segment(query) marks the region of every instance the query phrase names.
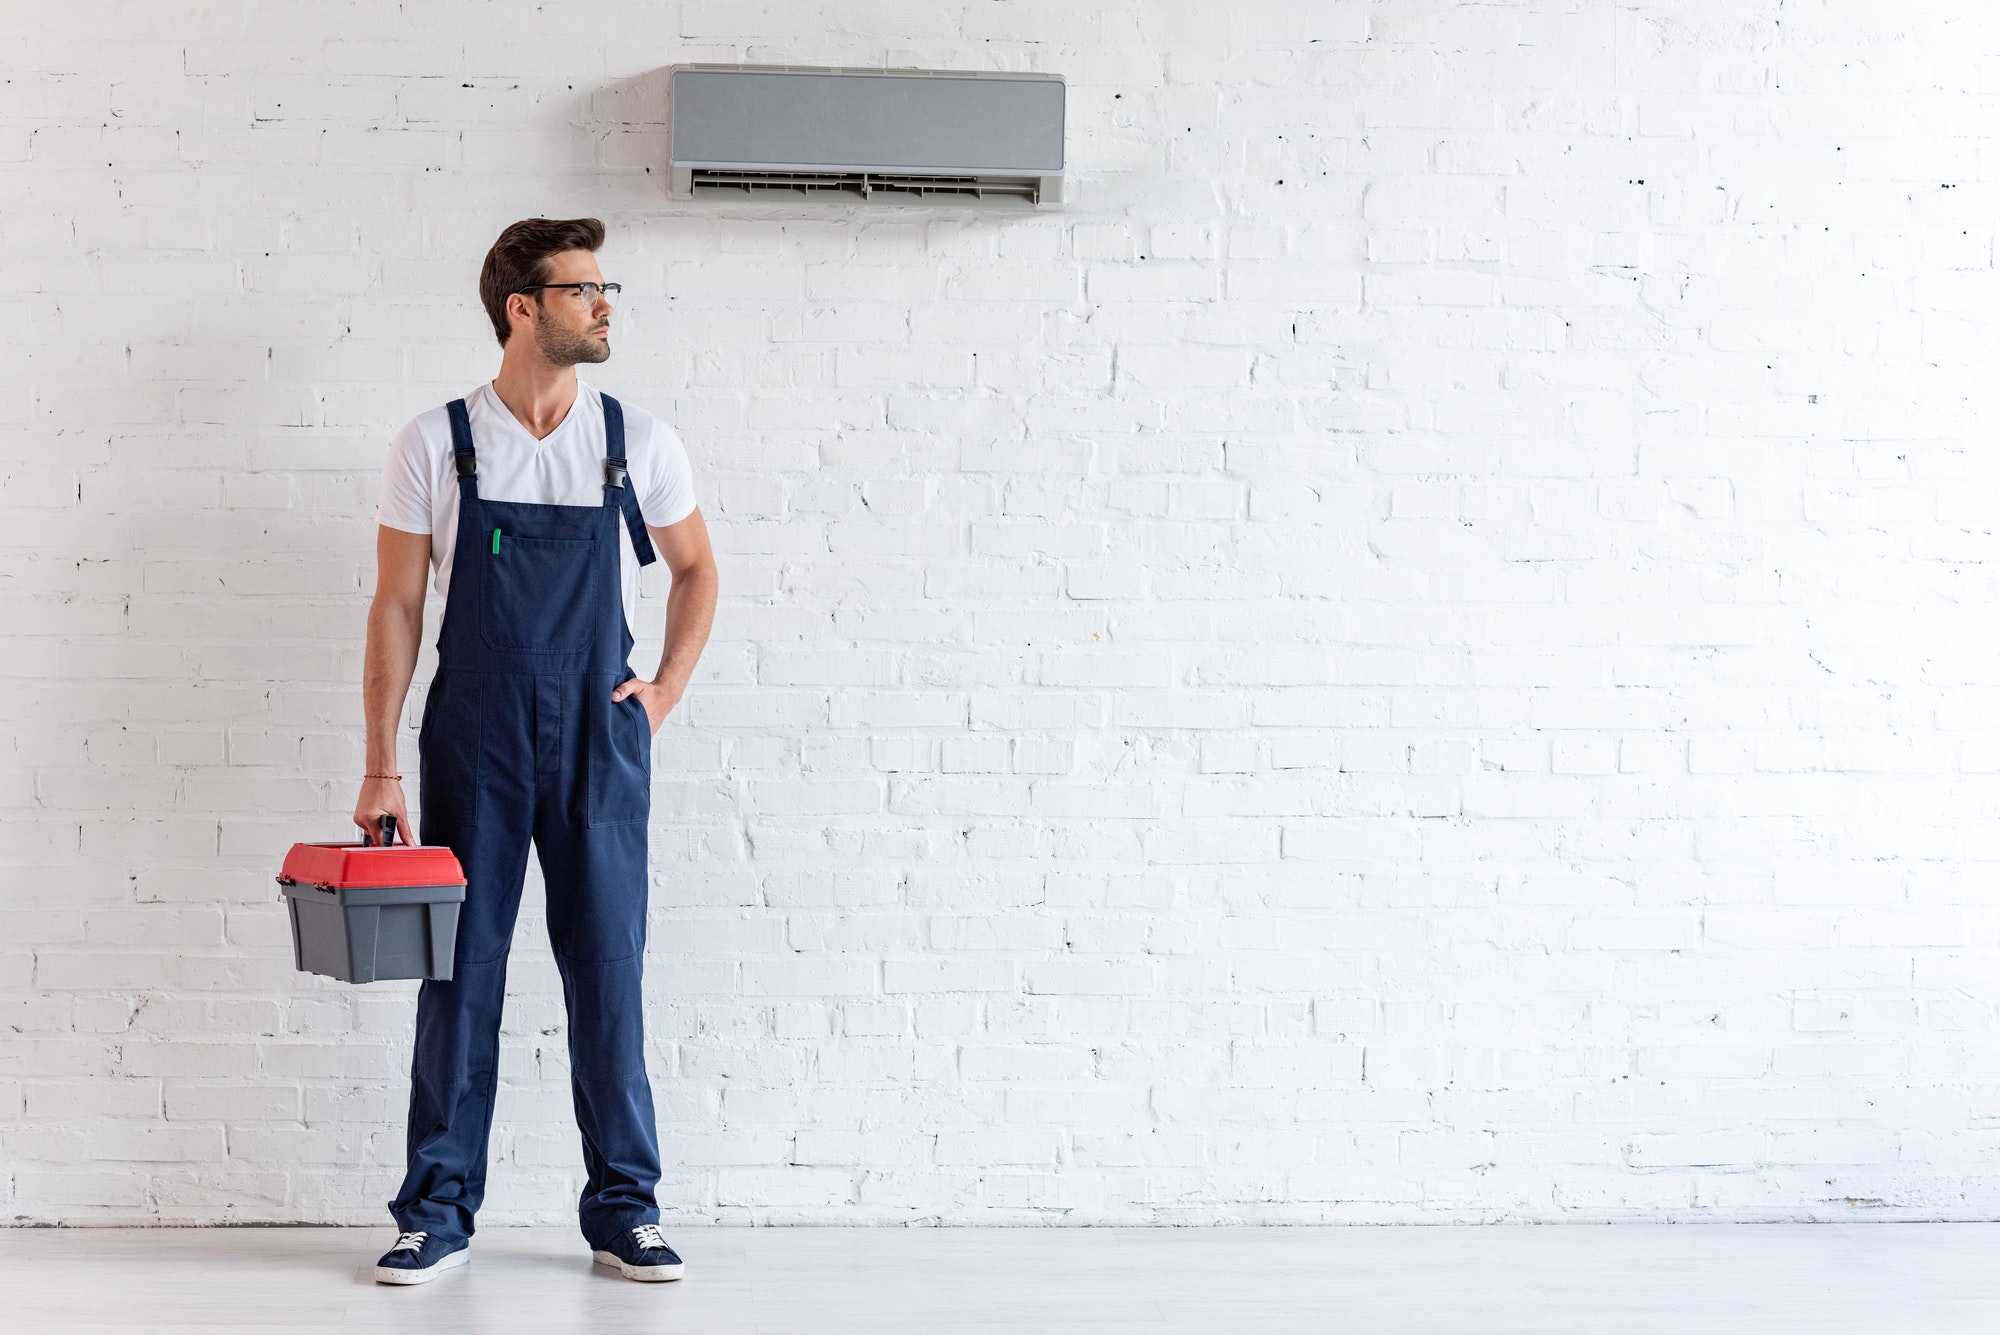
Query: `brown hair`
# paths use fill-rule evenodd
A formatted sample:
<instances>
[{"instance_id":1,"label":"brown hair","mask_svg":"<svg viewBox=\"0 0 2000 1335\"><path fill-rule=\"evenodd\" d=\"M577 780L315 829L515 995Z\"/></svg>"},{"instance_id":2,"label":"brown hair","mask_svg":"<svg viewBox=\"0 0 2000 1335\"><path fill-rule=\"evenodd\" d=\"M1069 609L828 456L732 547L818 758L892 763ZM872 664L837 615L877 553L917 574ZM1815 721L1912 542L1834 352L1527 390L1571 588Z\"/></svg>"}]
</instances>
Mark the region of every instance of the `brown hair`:
<instances>
[{"instance_id":1,"label":"brown hair","mask_svg":"<svg viewBox=\"0 0 2000 1335\"><path fill-rule=\"evenodd\" d=\"M506 308L509 295L547 281L552 256L567 250L580 249L595 252L605 240L605 227L599 219L586 217L560 220L537 218L518 221L503 230L485 257L479 280L479 294L503 348L512 332Z\"/></svg>"}]
</instances>

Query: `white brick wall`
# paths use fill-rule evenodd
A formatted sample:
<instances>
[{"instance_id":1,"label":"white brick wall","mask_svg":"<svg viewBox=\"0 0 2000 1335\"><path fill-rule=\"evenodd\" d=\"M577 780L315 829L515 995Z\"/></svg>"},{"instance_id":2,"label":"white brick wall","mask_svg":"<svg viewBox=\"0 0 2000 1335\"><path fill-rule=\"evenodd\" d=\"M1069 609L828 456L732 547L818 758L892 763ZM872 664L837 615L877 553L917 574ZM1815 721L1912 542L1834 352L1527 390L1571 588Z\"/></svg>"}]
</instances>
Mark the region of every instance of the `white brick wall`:
<instances>
[{"instance_id":1,"label":"white brick wall","mask_svg":"<svg viewBox=\"0 0 2000 1335\"><path fill-rule=\"evenodd\" d=\"M362 758L357 687L379 462L397 424L489 374L496 360L472 284L496 229L531 212L607 218L606 271L629 286L608 387L675 420L691 447L727 590L703 672L658 741L649 1026L671 1216L739 1222L1986 1218L1998 1211L2000 686L1992 365L2000 348L2000 29L1987 5L1768 0L1024 4L501 2L230 7L133 0L11 12L0 104L0 540L7 635L0 798L0 1208L16 1222L303 1220L382 1223L399 1174L413 983L350 988L295 975L271 875L291 840L342 836ZM743 60L1049 70L1069 77L1073 201L1061 211L679 205L664 197L664 66ZM489 1220L566 1220L579 1178L556 981L530 886L505 1043ZM662 583L649 572L640 664L657 654Z\"/></svg>"}]
</instances>

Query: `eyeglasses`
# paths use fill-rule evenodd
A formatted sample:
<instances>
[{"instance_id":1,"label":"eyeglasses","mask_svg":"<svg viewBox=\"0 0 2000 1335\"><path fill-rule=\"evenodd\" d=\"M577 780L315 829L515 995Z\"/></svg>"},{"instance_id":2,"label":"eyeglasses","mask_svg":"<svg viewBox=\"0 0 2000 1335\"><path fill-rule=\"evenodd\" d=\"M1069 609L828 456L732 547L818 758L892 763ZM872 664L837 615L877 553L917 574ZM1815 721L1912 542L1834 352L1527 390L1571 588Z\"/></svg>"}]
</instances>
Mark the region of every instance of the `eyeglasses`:
<instances>
[{"instance_id":1,"label":"eyeglasses","mask_svg":"<svg viewBox=\"0 0 2000 1335\"><path fill-rule=\"evenodd\" d=\"M526 293L550 288L574 290L586 304L594 304L600 294L609 297L615 297L622 291L622 285L616 282L602 283L584 281L573 283L557 283L536 285L514 290L519 293Z\"/></svg>"}]
</instances>

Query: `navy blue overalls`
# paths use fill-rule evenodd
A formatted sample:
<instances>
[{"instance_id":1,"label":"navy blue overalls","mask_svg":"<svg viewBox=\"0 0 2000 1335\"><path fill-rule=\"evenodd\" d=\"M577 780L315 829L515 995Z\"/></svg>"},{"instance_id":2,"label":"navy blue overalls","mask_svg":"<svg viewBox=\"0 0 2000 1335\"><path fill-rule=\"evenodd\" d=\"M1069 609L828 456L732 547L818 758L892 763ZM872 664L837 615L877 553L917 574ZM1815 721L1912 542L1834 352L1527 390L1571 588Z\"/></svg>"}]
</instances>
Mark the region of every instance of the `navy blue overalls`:
<instances>
[{"instance_id":1,"label":"navy blue overalls","mask_svg":"<svg viewBox=\"0 0 2000 1335\"><path fill-rule=\"evenodd\" d=\"M438 644L439 662L420 725L421 842L451 847L467 875L450 982L424 981L418 1000L404 1183L389 1207L399 1229L450 1239L470 1237L484 1195L506 969L531 836L545 877L548 929L565 994L573 1095L587 1175L579 1203L581 1229L593 1249L632 1226L659 1222L655 1193L660 1167L654 1109L643 1052L641 981L647 922L651 728L639 697L612 700L634 644L623 613L620 544L629 536L643 566L655 556L625 470L622 408L603 395L608 454L603 504L581 506L487 501L478 496L475 452L464 400L449 405L460 492L454 560Z\"/></svg>"}]
</instances>

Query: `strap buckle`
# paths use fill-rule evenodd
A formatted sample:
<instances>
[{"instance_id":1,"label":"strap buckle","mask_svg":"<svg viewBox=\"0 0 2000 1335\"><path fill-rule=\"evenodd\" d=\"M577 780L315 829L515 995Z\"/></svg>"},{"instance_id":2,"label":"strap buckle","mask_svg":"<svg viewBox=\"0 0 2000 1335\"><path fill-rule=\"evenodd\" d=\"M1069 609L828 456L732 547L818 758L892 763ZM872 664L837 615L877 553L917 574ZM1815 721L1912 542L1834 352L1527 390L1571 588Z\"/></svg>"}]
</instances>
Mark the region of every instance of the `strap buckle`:
<instances>
[{"instance_id":1,"label":"strap buckle","mask_svg":"<svg viewBox=\"0 0 2000 1335\"><path fill-rule=\"evenodd\" d=\"M476 478L476 456L471 452L455 454L455 460L457 475L460 479L471 478Z\"/></svg>"},{"instance_id":2,"label":"strap buckle","mask_svg":"<svg viewBox=\"0 0 2000 1335\"><path fill-rule=\"evenodd\" d=\"M614 463L607 460L605 467L605 486L621 489L625 488L628 474L627 470L623 463Z\"/></svg>"}]
</instances>

